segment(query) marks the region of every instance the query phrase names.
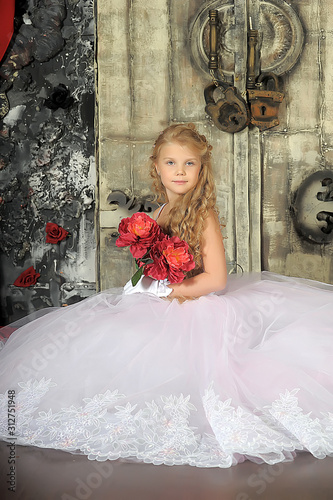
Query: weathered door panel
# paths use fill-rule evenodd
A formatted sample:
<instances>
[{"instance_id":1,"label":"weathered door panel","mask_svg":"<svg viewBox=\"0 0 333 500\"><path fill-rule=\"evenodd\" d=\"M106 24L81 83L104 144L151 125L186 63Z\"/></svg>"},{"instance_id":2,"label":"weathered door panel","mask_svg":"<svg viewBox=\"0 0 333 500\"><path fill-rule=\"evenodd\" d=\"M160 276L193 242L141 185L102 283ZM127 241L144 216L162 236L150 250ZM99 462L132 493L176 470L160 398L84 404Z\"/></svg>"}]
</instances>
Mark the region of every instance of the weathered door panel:
<instances>
[{"instance_id":1,"label":"weathered door panel","mask_svg":"<svg viewBox=\"0 0 333 500\"><path fill-rule=\"evenodd\" d=\"M214 166L220 214L226 219L225 244L228 263L237 262L245 271L265 269L281 273L331 281L333 276L330 266L333 245L313 245L296 232L291 208L295 193L303 180L316 170L326 168L332 159L332 78L324 78L325 72L331 72L330 38L325 15L332 11L328 1L294 1L288 4L282 0L227 0L203 2L199 0L127 0L97 0L97 47L99 192L99 209L97 218L99 246L98 271L101 289L123 285L130 275L133 263L127 250L115 248L115 233L120 219L139 207L149 210L151 206L147 162L155 136L171 122L194 122L213 145ZM261 35L262 57L270 46L276 50L264 60L279 69L289 64L290 70L282 75L286 97L280 106L278 127L262 132L252 126L234 135L222 132L212 125L205 113L204 87L212 80L195 59L193 48L197 34L193 30L203 10L224 4L228 17L228 29L224 38L226 53L233 65L231 72L234 84L243 94L246 89L247 33L249 16ZM296 65L292 46L300 43L299 39L288 39L290 8L305 29L306 42ZM122 191L126 196L120 204L110 203L110 194L115 191ZM270 15L277 16L278 22L268 25ZM287 21L278 9L287 8Z\"/></svg>"}]
</instances>

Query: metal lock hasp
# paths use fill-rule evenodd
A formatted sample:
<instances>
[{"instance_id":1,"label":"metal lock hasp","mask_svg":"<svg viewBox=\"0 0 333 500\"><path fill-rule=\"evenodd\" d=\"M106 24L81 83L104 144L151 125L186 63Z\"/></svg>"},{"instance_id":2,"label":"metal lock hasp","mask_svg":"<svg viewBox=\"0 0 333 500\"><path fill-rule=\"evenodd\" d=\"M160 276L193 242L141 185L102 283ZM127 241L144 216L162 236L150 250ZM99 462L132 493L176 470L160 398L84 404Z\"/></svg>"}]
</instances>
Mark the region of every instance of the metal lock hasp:
<instances>
[{"instance_id":1,"label":"metal lock hasp","mask_svg":"<svg viewBox=\"0 0 333 500\"><path fill-rule=\"evenodd\" d=\"M217 87L214 83L205 88L204 93L206 104L205 111L212 119L216 127L220 130L231 133L235 133L244 129L249 123L250 119L249 110L246 102L239 93L236 88L231 86L221 87L224 97L215 102L213 94Z\"/></svg>"},{"instance_id":2,"label":"metal lock hasp","mask_svg":"<svg viewBox=\"0 0 333 500\"><path fill-rule=\"evenodd\" d=\"M279 106L284 98L284 93L279 91L279 84L277 76L272 73L262 73L256 82L260 85L266 84L266 89L259 90L253 89L248 89L248 98L250 105L251 119L251 123L258 127L260 131L262 131L277 126L279 122L278 118ZM273 81L274 90L267 90L267 84L269 80Z\"/></svg>"}]
</instances>

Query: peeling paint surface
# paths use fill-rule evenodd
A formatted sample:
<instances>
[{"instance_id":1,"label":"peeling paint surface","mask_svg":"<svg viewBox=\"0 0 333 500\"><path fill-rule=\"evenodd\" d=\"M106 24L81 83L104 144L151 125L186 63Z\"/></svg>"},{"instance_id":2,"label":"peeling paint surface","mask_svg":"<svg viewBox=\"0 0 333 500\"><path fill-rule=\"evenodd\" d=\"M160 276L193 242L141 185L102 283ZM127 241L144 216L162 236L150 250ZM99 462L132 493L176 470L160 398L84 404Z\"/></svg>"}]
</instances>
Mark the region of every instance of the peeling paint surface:
<instances>
[{"instance_id":1,"label":"peeling paint surface","mask_svg":"<svg viewBox=\"0 0 333 500\"><path fill-rule=\"evenodd\" d=\"M6 91L11 110L0 123L0 219L1 324L5 324L38 309L49 306L59 306L79 300L95 291L95 245L94 222L95 184L94 127L94 25L92 0L28 0L17 2L15 35L0 68L0 83ZM41 275L36 286L25 289L12 286L20 273L32 265ZM47 244L45 229L47 222L54 222L70 232L66 239L56 244ZM45 41L44 46L38 38L43 28ZM28 38L28 42L21 51L19 42ZM51 110L45 103L50 99L55 104ZM68 100L60 99L62 90ZM20 61L15 68L13 61Z\"/></svg>"}]
</instances>

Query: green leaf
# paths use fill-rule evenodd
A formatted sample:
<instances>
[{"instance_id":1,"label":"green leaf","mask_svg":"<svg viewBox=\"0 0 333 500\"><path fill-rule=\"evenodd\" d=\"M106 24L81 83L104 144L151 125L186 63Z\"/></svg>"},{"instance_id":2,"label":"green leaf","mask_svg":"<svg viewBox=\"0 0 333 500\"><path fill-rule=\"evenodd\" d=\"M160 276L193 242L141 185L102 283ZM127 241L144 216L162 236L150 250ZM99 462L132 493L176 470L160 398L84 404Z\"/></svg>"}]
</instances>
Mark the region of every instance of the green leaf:
<instances>
[{"instance_id":1,"label":"green leaf","mask_svg":"<svg viewBox=\"0 0 333 500\"><path fill-rule=\"evenodd\" d=\"M148 257L150 253L150 249L149 247L147 251L140 260L144 259Z\"/></svg>"},{"instance_id":2,"label":"green leaf","mask_svg":"<svg viewBox=\"0 0 333 500\"><path fill-rule=\"evenodd\" d=\"M145 264L150 264L154 262L154 260L150 258L143 258L142 257L141 262Z\"/></svg>"},{"instance_id":3,"label":"green leaf","mask_svg":"<svg viewBox=\"0 0 333 500\"><path fill-rule=\"evenodd\" d=\"M142 267L137 270L133 276L132 275L131 282L133 287L136 286L136 285L140 279L143 273L144 267L143 265Z\"/></svg>"}]
</instances>

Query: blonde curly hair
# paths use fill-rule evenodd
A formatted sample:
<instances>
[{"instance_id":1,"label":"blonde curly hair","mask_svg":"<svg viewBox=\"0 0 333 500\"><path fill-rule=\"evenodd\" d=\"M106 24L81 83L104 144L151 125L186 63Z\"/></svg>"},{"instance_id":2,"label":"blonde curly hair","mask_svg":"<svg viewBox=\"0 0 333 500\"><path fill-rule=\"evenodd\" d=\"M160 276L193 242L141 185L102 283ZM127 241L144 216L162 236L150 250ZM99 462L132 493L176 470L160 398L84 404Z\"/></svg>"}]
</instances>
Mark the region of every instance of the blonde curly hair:
<instances>
[{"instance_id":1,"label":"blonde curly hair","mask_svg":"<svg viewBox=\"0 0 333 500\"><path fill-rule=\"evenodd\" d=\"M168 215L165 229L168 234L177 236L188 243L190 251L193 255L197 267L186 276L190 277L202 272L203 268L200 248L202 235L204 227L204 222L207 217L210 210L213 210L218 217L218 212L216 206L216 193L211 161L211 153L212 147L208 142L205 136L200 134L193 123L186 124L174 124L166 128L158 137L153 147L153 151L150 157L150 174L153 179L153 188L157 195L157 201L162 202L168 202L166 191L156 170L155 165L159 155L162 146L169 143L176 143L184 145L198 153L201 158L201 168L198 181L196 185L191 191L180 197Z\"/></svg>"}]
</instances>

